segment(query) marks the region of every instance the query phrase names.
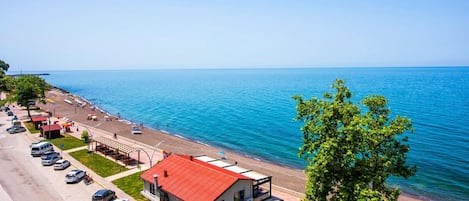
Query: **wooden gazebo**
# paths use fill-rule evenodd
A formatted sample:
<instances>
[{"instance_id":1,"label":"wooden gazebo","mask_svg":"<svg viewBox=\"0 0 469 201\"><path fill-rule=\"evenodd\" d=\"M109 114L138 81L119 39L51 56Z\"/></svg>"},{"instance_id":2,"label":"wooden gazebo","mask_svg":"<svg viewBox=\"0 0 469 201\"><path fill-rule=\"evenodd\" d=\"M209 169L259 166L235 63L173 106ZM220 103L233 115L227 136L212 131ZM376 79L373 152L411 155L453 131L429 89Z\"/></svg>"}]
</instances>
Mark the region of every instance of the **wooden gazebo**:
<instances>
[{"instance_id":1,"label":"wooden gazebo","mask_svg":"<svg viewBox=\"0 0 469 201\"><path fill-rule=\"evenodd\" d=\"M102 153L106 156L110 156L117 160L119 160L126 165L129 165L135 162L140 163L140 150L137 148L119 142L112 139L101 136L98 136L92 139L95 144L95 151L98 151ZM135 159L134 159L130 157L130 153L134 152L135 151L139 152L138 153L138 158L136 162Z\"/></svg>"}]
</instances>

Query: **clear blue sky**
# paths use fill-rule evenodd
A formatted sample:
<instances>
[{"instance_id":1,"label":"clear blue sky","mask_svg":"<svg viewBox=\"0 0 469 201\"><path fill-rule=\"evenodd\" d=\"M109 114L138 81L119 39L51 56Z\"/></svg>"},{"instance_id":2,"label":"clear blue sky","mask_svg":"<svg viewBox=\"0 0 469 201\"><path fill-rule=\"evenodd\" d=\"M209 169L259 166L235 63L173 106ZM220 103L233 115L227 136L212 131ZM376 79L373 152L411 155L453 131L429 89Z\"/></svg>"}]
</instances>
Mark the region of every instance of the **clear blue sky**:
<instances>
[{"instance_id":1,"label":"clear blue sky","mask_svg":"<svg viewBox=\"0 0 469 201\"><path fill-rule=\"evenodd\" d=\"M245 1L157 1L153 0L143 1L44 1L0 0L0 58L10 64L10 71L94 69L198 68L303 67L392 66L469 66L469 1L398 0L380 1L285 1L273 0L257 1L253 0Z\"/></svg>"}]
</instances>

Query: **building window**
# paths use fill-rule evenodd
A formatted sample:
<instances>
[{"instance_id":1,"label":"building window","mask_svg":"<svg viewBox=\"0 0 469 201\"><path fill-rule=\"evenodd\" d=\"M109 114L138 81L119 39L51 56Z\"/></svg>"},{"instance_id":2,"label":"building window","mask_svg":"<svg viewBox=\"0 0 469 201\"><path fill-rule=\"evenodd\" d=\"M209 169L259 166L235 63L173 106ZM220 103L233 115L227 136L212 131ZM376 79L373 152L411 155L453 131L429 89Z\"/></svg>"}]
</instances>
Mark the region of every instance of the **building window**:
<instances>
[{"instance_id":1,"label":"building window","mask_svg":"<svg viewBox=\"0 0 469 201\"><path fill-rule=\"evenodd\" d=\"M155 192L155 185L152 183L150 183L150 187L149 191L151 194L156 195Z\"/></svg>"},{"instance_id":2,"label":"building window","mask_svg":"<svg viewBox=\"0 0 469 201\"><path fill-rule=\"evenodd\" d=\"M244 201L244 190L243 190L236 192L234 195L234 201Z\"/></svg>"}]
</instances>

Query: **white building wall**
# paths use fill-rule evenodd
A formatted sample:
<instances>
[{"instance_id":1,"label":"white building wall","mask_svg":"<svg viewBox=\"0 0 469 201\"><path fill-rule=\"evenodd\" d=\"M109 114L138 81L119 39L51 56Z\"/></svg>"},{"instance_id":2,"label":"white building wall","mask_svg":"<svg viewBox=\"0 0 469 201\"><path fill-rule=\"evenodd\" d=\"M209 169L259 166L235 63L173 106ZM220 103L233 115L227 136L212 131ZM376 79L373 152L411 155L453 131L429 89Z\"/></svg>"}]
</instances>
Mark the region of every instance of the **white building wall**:
<instances>
[{"instance_id":1,"label":"white building wall","mask_svg":"<svg viewBox=\"0 0 469 201\"><path fill-rule=\"evenodd\" d=\"M240 191L243 190L244 190L244 196L245 200L249 200L248 199L253 197L252 192L253 191L252 186L252 181L248 180L238 180L235 184L219 197L216 201L233 201L235 193Z\"/></svg>"},{"instance_id":2,"label":"white building wall","mask_svg":"<svg viewBox=\"0 0 469 201\"><path fill-rule=\"evenodd\" d=\"M248 199L253 197L252 192L253 191L252 186L252 181L248 180L239 180L219 197L216 201L233 201L235 193L244 190L244 196L245 200L249 200ZM150 194L150 183L144 181L144 187L143 191L148 195ZM182 201L169 193L168 192L168 197L170 201ZM159 200L159 196L163 196L164 195L160 195L152 198L145 196L146 197L150 200Z\"/></svg>"}]
</instances>

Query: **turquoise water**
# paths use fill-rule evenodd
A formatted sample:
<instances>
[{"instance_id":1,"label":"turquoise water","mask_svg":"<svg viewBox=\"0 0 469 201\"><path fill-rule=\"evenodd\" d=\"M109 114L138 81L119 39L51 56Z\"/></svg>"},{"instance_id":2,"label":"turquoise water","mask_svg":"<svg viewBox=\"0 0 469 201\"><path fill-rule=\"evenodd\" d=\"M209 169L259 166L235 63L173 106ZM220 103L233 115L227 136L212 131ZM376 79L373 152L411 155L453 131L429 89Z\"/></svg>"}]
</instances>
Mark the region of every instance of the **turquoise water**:
<instances>
[{"instance_id":1,"label":"turquoise water","mask_svg":"<svg viewBox=\"0 0 469 201\"><path fill-rule=\"evenodd\" d=\"M295 102L290 98L294 95L301 94L305 97L321 97L323 92L330 90L329 86L337 78L346 79L346 84L354 93L356 102L369 94L381 94L389 98L391 110L396 114L407 116L412 119L416 133L410 136L411 149L408 159L408 164L417 164L419 169L416 175L407 180L399 179L390 179L389 183L399 186L408 193L436 200L469 200L469 111L469 67L454 67L452 68L321 68L299 69L263 69L187 70L70 71L51 71L49 76L44 76L47 82L85 98L112 114L120 113L121 117L157 129L225 150L232 150L255 158L296 168L303 169L306 164L295 155L301 144L300 122L294 122L295 110Z\"/></svg>"}]
</instances>

